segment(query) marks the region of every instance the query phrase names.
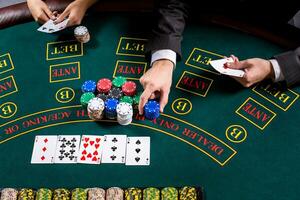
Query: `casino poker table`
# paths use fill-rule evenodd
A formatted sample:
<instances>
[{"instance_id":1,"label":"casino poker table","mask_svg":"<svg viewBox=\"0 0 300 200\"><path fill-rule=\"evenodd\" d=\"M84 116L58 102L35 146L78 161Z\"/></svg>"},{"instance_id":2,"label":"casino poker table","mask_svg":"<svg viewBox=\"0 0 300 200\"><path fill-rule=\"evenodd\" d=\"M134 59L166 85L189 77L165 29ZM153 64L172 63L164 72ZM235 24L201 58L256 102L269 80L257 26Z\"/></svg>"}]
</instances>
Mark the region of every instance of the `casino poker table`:
<instances>
[{"instance_id":1,"label":"casino poker table","mask_svg":"<svg viewBox=\"0 0 300 200\"><path fill-rule=\"evenodd\" d=\"M299 198L300 163L299 158L300 147L299 126L300 118L299 105L300 87L286 88L282 85L264 82L249 88L244 88L231 78L218 73L209 65L209 61L233 54L242 59L253 57L269 58L273 55L287 50L275 44L249 34L228 28L211 24L191 23L187 25L182 43L183 58L177 65L173 75L173 81L168 103L163 112L157 119L148 120L134 112L132 124L123 127L114 120L104 119L96 122L89 119L86 109L80 105L81 85L86 80L112 79L117 76L122 76L137 83L139 91L143 91L139 79L150 66L145 53L145 45L149 37L151 19L147 15L111 13L113 14L93 14L86 17L82 24L87 27L92 39L86 44L79 43L74 39L73 27L54 34L47 34L36 31L38 26L34 21L0 30L0 187L24 188L22 187L39 188L44 187L53 188L64 187L68 188L101 186L105 188L113 186L125 187L160 187L171 186L178 187L188 185L203 188L206 198L215 200L234 199L252 200L257 199L270 199L291 200ZM30 164L35 135L85 135L123 134L129 136L151 136L151 162L149 166L128 166L121 164L103 164L97 165L75 164Z\"/></svg>"}]
</instances>

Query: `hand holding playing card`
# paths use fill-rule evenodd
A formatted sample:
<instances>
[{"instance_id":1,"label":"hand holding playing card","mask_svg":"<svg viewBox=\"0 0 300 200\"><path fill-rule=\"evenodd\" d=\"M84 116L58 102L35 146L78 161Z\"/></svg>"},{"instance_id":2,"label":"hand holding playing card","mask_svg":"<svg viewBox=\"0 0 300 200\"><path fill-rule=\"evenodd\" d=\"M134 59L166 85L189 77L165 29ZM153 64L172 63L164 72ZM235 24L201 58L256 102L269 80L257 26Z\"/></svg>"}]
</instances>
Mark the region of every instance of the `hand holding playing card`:
<instances>
[{"instance_id":1,"label":"hand holding playing card","mask_svg":"<svg viewBox=\"0 0 300 200\"><path fill-rule=\"evenodd\" d=\"M243 77L244 75L244 71L239 69L232 69L228 67L227 68L228 63L234 63L239 61L235 59L237 57L229 57L231 58L227 58L215 60L210 61L210 64L214 69L222 74L223 74L236 77Z\"/></svg>"},{"instance_id":2,"label":"hand holding playing card","mask_svg":"<svg viewBox=\"0 0 300 200\"><path fill-rule=\"evenodd\" d=\"M270 61L268 60L257 58L253 58L242 61L239 61L238 58L232 55L231 58L235 60L235 62L227 63L226 66L227 67L234 70L240 70L242 69L245 73L243 77L232 77L240 83L245 87L249 87L256 83L257 83L265 79L274 79L274 73L272 65Z\"/></svg>"}]
</instances>

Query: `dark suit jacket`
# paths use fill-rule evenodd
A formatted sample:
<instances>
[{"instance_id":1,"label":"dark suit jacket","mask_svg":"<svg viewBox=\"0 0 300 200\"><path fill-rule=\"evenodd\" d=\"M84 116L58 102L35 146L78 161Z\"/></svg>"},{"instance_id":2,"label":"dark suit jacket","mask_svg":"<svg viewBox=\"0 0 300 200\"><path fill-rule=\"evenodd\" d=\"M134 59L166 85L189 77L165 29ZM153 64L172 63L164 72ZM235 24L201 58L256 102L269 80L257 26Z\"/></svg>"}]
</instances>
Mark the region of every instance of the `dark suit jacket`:
<instances>
[{"instance_id":1,"label":"dark suit jacket","mask_svg":"<svg viewBox=\"0 0 300 200\"><path fill-rule=\"evenodd\" d=\"M224 10L229 13L238 14L237 11L241 10L243 14L248 12L249 15L253 15L255 17L265 17L269 20L277 20L278 23L287 23L289 19L293 16L300 7L296 5L286 3L287 7L286 8L280 3L270 6L265 7L257 0L248 1L244 0L233 0L221 1L215 0L203 1L196 3L190 0L161 0L156 2L156 8L155 13L156 19L152 33L153 33L153 37L148 44L147 51L154 51L162 49L170 49L177 53L178 60L181 60L181 47L182 35L186 22L187 17L192 15L193 11L198 15L199 13L199 8L204 7L208 10L212 10L213 9L217 11ZM274 56L274 57L278 62L280 66L286 82L288 86L292 85L300 81L300 46L298 49ZM296 20L300 21L300 14L298 15ZM300 28L299 33L300 35Z\"/></svg>"}]
</instances>

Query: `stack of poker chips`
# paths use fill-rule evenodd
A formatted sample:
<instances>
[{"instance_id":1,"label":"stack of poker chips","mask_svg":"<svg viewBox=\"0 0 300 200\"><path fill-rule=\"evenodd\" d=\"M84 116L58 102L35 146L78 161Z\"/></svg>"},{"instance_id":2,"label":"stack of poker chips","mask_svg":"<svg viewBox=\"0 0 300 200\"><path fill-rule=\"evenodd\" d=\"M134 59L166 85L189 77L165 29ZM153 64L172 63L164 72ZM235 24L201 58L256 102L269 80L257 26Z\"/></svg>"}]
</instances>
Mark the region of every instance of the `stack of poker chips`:
<instances>
[{"instance_id":1,"label":"stack of poker chips","mask_svg":"<svg viewBox=\"0 0 300 200\"><path fill-rule=\"evenodd\" d=\"M1 195L0 194L1 198L0 199L3 200L17 200L18 192L16 189L12 188L4 188L3 190L2 188Z\"/></svg>"},{"instance_id":2,"label":"stack of poker chips","mask_svg":"<svg viewBox=\"0 0 300 200\"><path fill-rule=\"evenodd\" d=\"M97 83L92 80L88 80L84 82L81 88L83 93L81 96L80 101L81 105L87 108L88 115L91 119L96 120L100 120L104 117L108 119L116 119L122 125L127 125L132 122L133 112L133 104L136 109L139 102L140 94L136 94L137 87L134 81L127 81L125 77L119 76L112 80L105 78L100 79Z\"/></svg>"},{"instance_id":3,"label":"stack of poker chips","mask_svg":"<svg viewBox=\"0 0 300 200\"><path fill-rule=\"evenodd\" d=\"M84 43L85 43L89 42L90 38L90 35L87 28L84 26L79 26L75 28L74 31L74 35L77 40L78 41Z\"/></svg>"},{"instance_id":4,"label":"stack of poker chips","mask_svg":"<svg viewBox=\"0 0 300 200\"><path fill-rule=\"evenodd\" d=\"M145 118L146 118L150 120L154 120L154 119L159 117L160 113L160 106L158 102L154 100L150 100L145 104L144 108L144 112Z\"/></svg>"},{"instance_id":5,"label":"stack of poker chips","mask_svg":"<svg viewBox=\"0 0 300 200\"><path fill-rule=\"evenodd\" d=\"M36 200L51 200L52 198L52 191L50 189L46 188L39 188L41 189L37 190L36 196Z\"/></svg>"}]
</instances>

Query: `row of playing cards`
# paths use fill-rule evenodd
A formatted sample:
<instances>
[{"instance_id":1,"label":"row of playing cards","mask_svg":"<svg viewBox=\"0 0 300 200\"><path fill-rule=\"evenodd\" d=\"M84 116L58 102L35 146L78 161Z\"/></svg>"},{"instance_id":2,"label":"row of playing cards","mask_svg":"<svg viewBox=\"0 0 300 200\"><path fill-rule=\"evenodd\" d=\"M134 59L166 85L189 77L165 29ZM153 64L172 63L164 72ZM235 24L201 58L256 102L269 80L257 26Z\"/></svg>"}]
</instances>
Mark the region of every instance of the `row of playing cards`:
<instances>
[{"instance_id":1,"label":"row of playing cards","mask_svg":"<svg viewBox=\"0 0 300 200\"><path fill-rule=\"evenodd\" d=\"M52 33L65 29L69 20L67 19L66 19L63 21L57 24L55 24L53 20L49 19L51 20L49 20L40 27L37 30L41 32L50 33Z\"/></svg>"},{"instance_id":2,"label":"row of playing cards","mask_svg":"<svg viewBox=\"0 0 300 200\"><path fill-rule=\"evenodd\" d=\"M57 136L53 135L48 135L44 136L36 136L35 139L31 161L31 163L36 164L68 163L100 164L101 163L122 163L128 165L150 165L150 137L128 137L125 135L106 135L102 136L94 135L83 135L82 137L79 135L61 135Z\"/></svg>"},{"instance_id":3,"label":"row of playing cards","mask_svg":"<svg viewBox=\"0 0 300 200\"><path fill-rule=\"evenodd\" d=\"M245 73L243 70L235 69L226 68L224 65L224 64L230 62L228 63L233 62L233 60L230 56L229 58L227 58L215 60L210 61L210 64L214 69L222 74L228 75L231 76L239 77L243 77Z\"/></svg>"}]
</instances>

